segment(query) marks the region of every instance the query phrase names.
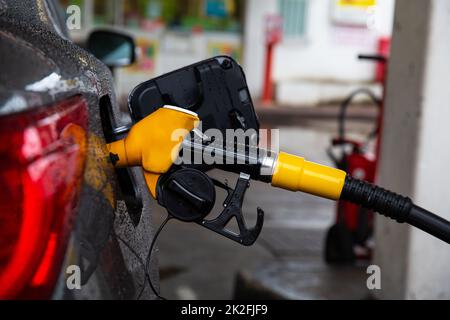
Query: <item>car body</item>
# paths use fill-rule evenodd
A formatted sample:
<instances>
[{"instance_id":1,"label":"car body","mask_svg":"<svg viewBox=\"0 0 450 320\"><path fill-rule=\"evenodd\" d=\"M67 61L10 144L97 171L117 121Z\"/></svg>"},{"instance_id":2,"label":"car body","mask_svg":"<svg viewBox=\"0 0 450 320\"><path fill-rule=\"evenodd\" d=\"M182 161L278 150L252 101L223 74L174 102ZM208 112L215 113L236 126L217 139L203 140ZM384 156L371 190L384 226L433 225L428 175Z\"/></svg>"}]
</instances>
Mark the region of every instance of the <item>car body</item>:
<instances>
[{"instance_id":1,"label":"car body","mask_svg":"<svg viewBox=\"0 0 450 320\"><path fill-rule=\"evenodd\" d=\"M105 129L121 126L121 118L114 91L114 82L109 68L69 39L64 20L59 13L56 1L48 0L26 1L0 0L0 123L1 155L0 182L3 190L0 196L0 299L135 299L145 281L142 262L146 255L152 235L149 218L149 197L144 195L141 222L135 223L131 220L106 149ZM147 193L140 169L133 169L132 173L140 193ZM152 298L148 285L141 298ZM153 270L151 277L155 280L157 272ZM81 288L77 285L80 274Z\"/></svg>"}]
</instances>

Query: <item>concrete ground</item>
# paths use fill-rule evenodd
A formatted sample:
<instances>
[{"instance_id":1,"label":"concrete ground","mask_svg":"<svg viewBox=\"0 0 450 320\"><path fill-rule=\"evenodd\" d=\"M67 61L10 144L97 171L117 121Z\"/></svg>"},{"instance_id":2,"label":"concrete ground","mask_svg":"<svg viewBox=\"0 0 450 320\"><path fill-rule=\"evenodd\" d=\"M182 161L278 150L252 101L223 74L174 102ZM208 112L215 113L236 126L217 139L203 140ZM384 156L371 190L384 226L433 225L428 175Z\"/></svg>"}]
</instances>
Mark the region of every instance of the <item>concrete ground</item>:
<instances>
[{"instance_id":1,"label":"concrete ground","mask_svg":"<svg viewBox=\"0 0 450 320\"><path fill-rule=\"evenodd\" d=\"M323 245L326 229L333 223L335 208L333 202L304 194L278 190L259 182L252 182L245 200L244 211L249 227L254 224L257 205L265 211L264 227L258 240L253 246L245 247L212 232L198 225L171 220L158 241L159 252L160 278L161 294L168 299L221 299L244 298L309 299L365 299L371 296L366 286L367 275L364 267L330 267L324 263L322 257ZM277 110L265 109L259 112L263 127L280 129L280 150L301 155L310 160L331 165L325 150L336 131L336 108L317 110L318 115L311 111L293 110L291 114L277 115ZM370 107L357 111L364 115L349 123L349 130L359 138L371 130L374 112ZM159 224L165 216L164 211L154 204L154 223ZM236 178L232 175L214 171L212 175L220 179L228 179L231 185Z\"/></svg>"}]
</instances>

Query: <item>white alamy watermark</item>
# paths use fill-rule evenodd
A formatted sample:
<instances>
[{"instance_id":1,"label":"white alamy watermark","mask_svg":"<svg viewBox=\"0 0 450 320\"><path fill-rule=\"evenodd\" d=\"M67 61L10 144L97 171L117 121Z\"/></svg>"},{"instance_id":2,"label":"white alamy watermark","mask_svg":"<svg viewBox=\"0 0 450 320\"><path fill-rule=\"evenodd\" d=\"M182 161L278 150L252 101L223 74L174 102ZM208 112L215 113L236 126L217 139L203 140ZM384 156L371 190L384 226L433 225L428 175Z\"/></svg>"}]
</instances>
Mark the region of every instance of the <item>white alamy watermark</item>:
<instances>
[{"instance_id":1,"label":"white alamy watermark","mask_svg":"<svg viewBox=\"0 0 450 320\"><path fill-rule=\"evenodd\" d=\"M69 30L81 30L81 8L77 5L71 5L67 7L66 12L66 25Z\"/></svg>"},{"instance_id":2,"label":"white alamy watermark","mask_svg":"<svg viewBox=\"0 0 450 320\"><path fill-rule=\"evenodd\" d=\"M279 152L279 129L261 129L258 131L254 129L242 130L244 129L230 129L222 130L209 128L203 132L201 124L191 133L184 129L178 129L172 132L171 141L178 142L184 140L180 153L177 145L172 151L172 161L178 165L184 164L229 165L253 165L258 164L262 157L267 154L267 148L274 152ZM186 135L189 138L185 139Z\"/></svg>"},{"instance_id":3,"label":"white alamy watermark","mask_svg":"<svg viewBox=\"0 0 450 320\"><path fill-rule=\"evenodd\" d=\"M369 276L366 281L366 285L369 290L380 290L381 288L381 268L377 265L371 265L367 267L366 272Z\"/></svg>"},{"instance_id":4,"label":"white alamy watermark","mask_svg":"<svg viewBox=\"0 0 450 320\"><path fill-rule=\"evenodd\" d=\"M81 288L81 268L77 265L69 265L66 269L66 273L67 277L66 281L66 285L69 290L80 290Z\"/></svg>"}]
</instances>

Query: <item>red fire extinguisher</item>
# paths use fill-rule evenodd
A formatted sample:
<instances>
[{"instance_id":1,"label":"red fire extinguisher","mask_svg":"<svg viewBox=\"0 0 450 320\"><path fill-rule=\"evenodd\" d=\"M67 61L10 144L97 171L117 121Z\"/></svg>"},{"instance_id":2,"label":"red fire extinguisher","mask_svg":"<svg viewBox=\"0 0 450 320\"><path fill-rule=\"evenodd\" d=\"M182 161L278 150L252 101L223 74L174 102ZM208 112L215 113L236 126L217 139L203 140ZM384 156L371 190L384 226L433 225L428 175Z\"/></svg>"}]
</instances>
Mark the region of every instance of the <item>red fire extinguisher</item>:
<instances>
[{"instance_id":1,"label":"red fire extinguisher","mask_svg":"<svg viewBox=\"0 0 450 320\"><path fill-rule=\"evenodd\" d=\"M364 87L355 91L342 103L339 118L339 133L338 138L333 139L328 151L330 157L338 168L345 170L353 176L375 183L377 163L379 158L384 99L385 91L383 89L383 98L379 99L369 90ZM325 243L325 260L329 263L351 263L358 259L370 260L372 255L373 247L371 240L373 233L373 212L344 201L339 201L337 205L336 221L332 227L328 230ZM357 141L346 138L345 131L346 109L355 97L361 95L366 95L379 108L376 124L376 128L372 131L364 142ZM385 89L387 57L389 50L389 39L384 38L379 40L379 55L361 55L357 58L377 62L376 75L376 80L382 83ZM367 147L369 142L375 139L375 152L370 152ZM336 149L340 149L340 153L336 154Z\"/></svg>"},{"instance_id":2,"label":"red fire extinguisher","mask_svg":"<svg viewBox=\"0 0 450 320\"><path fill-rule=\"evenodd\" d=\"M325 244L325 258L328 263L348 263L352 262L357 258L369 258L371 253L371 249L368 242L373 233L373 213L365 209L345 201L339 201L337 205L337 211L335 224L328 231ZM346 171L353 176L366 180L374 183L375 175L376 160L373 153L368 152L367 147L369 141L374 138L378 130L376 129L371 133L365 142L355 141L345 137L345 125L346 109L356 96L361 95L368 95L376 106L381 106L381 101L369 90L365 89L361 89L354 92L342 103L339 119L339 137L332 140L331 145L327 151L330 157L338 168Z\"/></svg>"}]
</instances>

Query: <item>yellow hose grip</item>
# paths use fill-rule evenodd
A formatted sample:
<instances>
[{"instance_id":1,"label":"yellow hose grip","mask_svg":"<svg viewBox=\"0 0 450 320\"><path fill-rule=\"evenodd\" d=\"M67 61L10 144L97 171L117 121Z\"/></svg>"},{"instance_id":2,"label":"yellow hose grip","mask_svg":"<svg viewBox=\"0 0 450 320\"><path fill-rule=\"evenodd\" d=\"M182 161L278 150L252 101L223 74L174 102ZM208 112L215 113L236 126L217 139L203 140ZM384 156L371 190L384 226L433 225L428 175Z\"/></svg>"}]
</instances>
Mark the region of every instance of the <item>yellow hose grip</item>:
<instances>
[{"instance_id":1,"label":"yellow hose grip","mask_svg":"<svg viewBox=\"0 0 450 320\"><path fill-rule=\"evenodd\" d=\"M344 185L346 174L344 171L307 161L303 158L289 154L281 152L278 157L272 178L272 186L294 191L299 191L334 200L338 200Z\"/></svg>"}]
</instances>

